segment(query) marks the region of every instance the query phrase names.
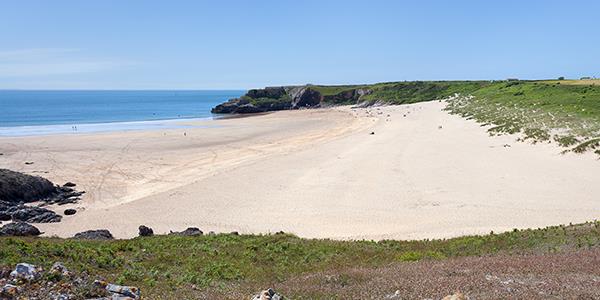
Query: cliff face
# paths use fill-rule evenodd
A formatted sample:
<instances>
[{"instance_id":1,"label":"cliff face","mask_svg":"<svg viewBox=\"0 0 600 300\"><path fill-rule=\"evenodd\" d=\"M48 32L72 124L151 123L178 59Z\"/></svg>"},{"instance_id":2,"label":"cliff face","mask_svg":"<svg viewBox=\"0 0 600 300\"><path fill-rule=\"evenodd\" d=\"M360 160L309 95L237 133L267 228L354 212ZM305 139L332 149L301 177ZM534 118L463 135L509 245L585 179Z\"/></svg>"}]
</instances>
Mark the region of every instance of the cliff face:
<instances>
[{"instance_id":1,"label":"cliff face","mask_svg":"<svg viewBox=\"0 0 600 300\"><path fill-rule=\"evenodd\" d=\"M292 109L321 107L324 104L336 104L353 102L357 102L362 96L370 93L370 90L362 89L350 89L331 95L323 95L318 89L311 86L294 86L290 87L269 87L262 89L255 89L249 90L243 97L231 99L224 103L218 105L210 111L213 113L224 114L238 113L237 114L253 113Z\"/></svg>"}]
</instances>

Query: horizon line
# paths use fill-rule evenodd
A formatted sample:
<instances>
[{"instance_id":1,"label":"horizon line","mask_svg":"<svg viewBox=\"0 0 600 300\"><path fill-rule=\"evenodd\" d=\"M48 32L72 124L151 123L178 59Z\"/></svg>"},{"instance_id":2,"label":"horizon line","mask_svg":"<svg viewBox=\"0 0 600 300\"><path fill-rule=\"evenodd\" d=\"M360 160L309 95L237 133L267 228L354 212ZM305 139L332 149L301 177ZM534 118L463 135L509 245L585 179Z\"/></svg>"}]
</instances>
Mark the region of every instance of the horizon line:
<instances>
[{"instance_id":1,"label":"horizon line","mask_svg":"<svg viewBox=\"0 0 600 300\"><path fill-rule=\"evenodd\" d=\"M241 88L0 88L0 91L246 91L252 89L258 89L266 87L306 86L349 86L370 85L388 83L413 82L446 82L469 81L477 82L478 81L504 81L508 80L531 81L538 81L561 80L560 77L552 78L544 78L536 79L528 78L508 77L501 79L433 79L421 80L417 79L409 80L399 80L356 83L332 83L334 84L318 83L290 84L282 84L276 85L268 84L261 87ZM563 80L582 80L583 78L590 79L600 79L595 76L585 76L578 78L569 78L563 77Z\"/></svg>"}]
</instances>

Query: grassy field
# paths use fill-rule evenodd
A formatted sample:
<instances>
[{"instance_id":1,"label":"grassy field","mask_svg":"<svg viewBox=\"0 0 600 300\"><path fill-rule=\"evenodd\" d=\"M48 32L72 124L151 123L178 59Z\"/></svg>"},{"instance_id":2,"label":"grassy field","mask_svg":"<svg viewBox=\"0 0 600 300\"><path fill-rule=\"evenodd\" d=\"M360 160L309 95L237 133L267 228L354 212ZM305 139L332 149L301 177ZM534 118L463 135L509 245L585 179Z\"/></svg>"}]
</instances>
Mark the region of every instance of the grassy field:
<instances>
[{"instance_id":1,"label":"grassy field","mask_svg":"<svg viewBox=\"0 0 600 300\"><path fill-rule=\"evenodd\" d=\"M580 80L547 80L537 81L540 82L550 84L556 84L558 83L566 85L600 85L600 79L584 79Z\"/></svg>"},{"instance_id":2,"label":"grassy field","mask_svg":"<svg viewBox=\"0 0 600 300\"><path fill-rule=\"evenodd\" d=\"M228 294L243 287L249 291L258 291L278 282L282 282L291 277L319 272L340 272L352 268L363 267L378 268L389 264L425 260L442 260L453 257L494 255L498 254L557 253L574 250L597 248L600 244L600 222L590 222L585 224L550 227L532 230L515 230L507 233L478 236L469 236L443 240L406 241L343 241L303 239L287 234L261 235L243 235L223 234L192 237L174 236L160 236L110 241L89 241L66 239L0 237L0 266L12 266L22 261L42 266L47 269L56 261L61 261L74 272L83 272L115 282L141 287L147 299L193 298L202 293ZM282 293L287 294L284 286Z\"/></svg>"},{"instance_id":3,"label":"grassy field","mask_svg":"<svg viewBox=\"0 0 600 300\"><path fill-rule=\"evenodd\" d=\"M447 109L451 112L487 125L493 125L489 130L490 134L522 133L522 139L534 142L555 142L567 149L564 151L583 152L590 150L600 154L600 86L579 84L564 84L571 81L515 81L511 82L497 82L451 100Z\"/></svg>"}]
</instances>

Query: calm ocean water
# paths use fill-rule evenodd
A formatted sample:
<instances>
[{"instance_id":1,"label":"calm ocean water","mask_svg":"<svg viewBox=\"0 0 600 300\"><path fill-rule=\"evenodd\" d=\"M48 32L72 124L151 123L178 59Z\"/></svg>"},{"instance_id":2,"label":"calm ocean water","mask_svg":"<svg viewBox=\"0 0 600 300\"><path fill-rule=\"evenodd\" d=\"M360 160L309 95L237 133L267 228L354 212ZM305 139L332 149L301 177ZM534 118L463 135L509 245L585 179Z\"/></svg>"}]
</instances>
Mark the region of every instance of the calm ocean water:
<instances>
[{"instance_id":1,"label":"calm ocean water","mask_svg":"<svg viewBox=\"0 0 600 300\"><path fill-rule=\"evenodd\" d=\"M211 118L210 108L228 99L241 96L245 91L237 90L215 91L37 91L3 90L0 94L0 136L5 136L61 133L75 131L73 126L77 127L77 132L92 132L118 130L131 130L153 128L175 127L177 123L171 120L186 119Z\"/></svg>"}]
</instances>

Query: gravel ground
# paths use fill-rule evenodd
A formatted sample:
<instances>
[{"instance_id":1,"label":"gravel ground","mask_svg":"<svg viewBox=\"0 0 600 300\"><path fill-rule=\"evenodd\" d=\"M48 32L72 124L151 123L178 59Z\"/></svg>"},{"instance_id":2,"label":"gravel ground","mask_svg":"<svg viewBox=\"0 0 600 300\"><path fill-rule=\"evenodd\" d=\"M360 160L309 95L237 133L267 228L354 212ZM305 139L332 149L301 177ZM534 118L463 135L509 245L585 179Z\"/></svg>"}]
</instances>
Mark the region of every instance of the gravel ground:
<instances>
[{"instance_id":1,"label":"gravel ground","mask_svg":"<svg viewBox=\"0 0 600 300\"><path fill-rule=\"evenodd\" d=\"M315 273L298 277L270 285L277 291L291 299L440 299L457 291L464 293L468 299L600 299L600 249L593 249L554 254L506 255L483 257L470 257L441 260L398 263L378 268L360 268L322 273ZM257 287L238 287L235 292L228 293L225 298L242 299L252 291L261 290Z\"/></svg>"},{"instance_id":2,"label":"gravel ground","mask_svg":"<svg viewBox=\"0 0 600 300\"><path fill-rule=\"evenodd\" d=\"M258 292L270 287L288 299L440 299L460 291L469 299L600 299L600 247L583 250L574 250L553 254L503 255L455 258L439 260L428 260L413 262L400 262L376 268L346 268L333 271L310 273L279 282L241 283L214 287L210 290L191 288L184 288L180 290L181 299L249 299ZM87 299L90 295L92 279L84 273L84 277L75 276L65 283L43 282L21 286L19 296L34 299L54 299L61 293L79 294L73 299ZM9 276L10 268L0 269L0 278ZM174 299L166 294L152 296L153 299ZM0 279L0 288L7 279ZM166 291L173 287L164 287Z\"/></svg>"}]
</instances>

